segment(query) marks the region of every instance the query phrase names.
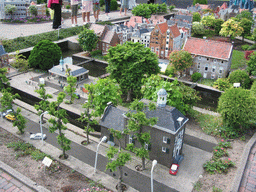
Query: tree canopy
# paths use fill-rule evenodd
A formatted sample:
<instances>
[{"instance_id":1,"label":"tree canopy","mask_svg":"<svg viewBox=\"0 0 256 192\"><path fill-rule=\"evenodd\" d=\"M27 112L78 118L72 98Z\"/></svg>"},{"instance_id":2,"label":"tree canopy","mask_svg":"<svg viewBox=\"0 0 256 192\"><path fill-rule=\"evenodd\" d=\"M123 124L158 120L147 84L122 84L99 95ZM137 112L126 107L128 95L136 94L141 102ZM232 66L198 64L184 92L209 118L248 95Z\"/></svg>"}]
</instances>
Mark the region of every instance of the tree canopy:
<instances>
[{"instance_id":1,"label":"tree canopy","mask_svg":"<svg viewBox=\"0 0 256 192\"><path fill-rule=\"evenodd\" d=\"M146 75L150 76L152 74L156 74L160 72L160 68L158 65L158 59L155 53L151 52L150 48L145 48L143 44L131 42L129 41L122 45L118 45L110 48L106 57L109 64L107 70L110 74L111 78L116 80L119 84L123 94L127 97L127 101L131 101L132 97L139 97L140 92L142 83L141 82L142 78Z\"/></svg>"},{"instance_id":2,"label":"tree canopy","mask_svg":"<svg viewBox=\"0 0 256 192\"><path fill-rule=\"evenodd\" d=\"M201 21L201 17L200 13L196 12L193 13L193 18L192 22L200 22Z\"/></svg>"},{"instance_id":3,"label":"tree canopy","mask_svg":"<svg viewBox=\"0 0 256 192\"><path fill-rule=\"evenodd\" d=\"M97 43L99 39L95 33L93 32L95 31L85 28L84 29L80 34L79 33L78 40L79 44L85 52L86 51L91 52L92 50L96 48Z\"/></svg>"},{"instance_id":4,"label":"tree canopy","mask_svg":"<svg viewBox=\"0 0 256 192\"><path fill-rule=\"evenodd\" d=\"M62 54L61 49L57 44L52 42L48 40L42 40L34 47L28 59L30 67L35 68L39 68L43 70L47 70L53 67L53 65L58 65Z\"/></svg>"},{"instance_id":5,"label":"tree canopy","mask_svg":"<svg viewBox=\"0 0 256 192\"><path fill-rule=\"evenodd\" d=\"M180 72L181 75L183 70L188 68L192 66L193 64L193 59L190 53L186 51L182 50L178 51L173 51L170 55L170 65L173 66L176 71Z\"/></svg>"},{"instance_id":6,"label":"tree canopy","mask_svg":"<svg viewBox=\"0 0 256 192\"><path fill-rule=\"evenodd\" d=\"M192 27L192 31L194 35L204 35L205 34L205 30L204 25L200 22L193 22Z\"/></svg>"},{"instance_id":7,"label":"tree canopy","mask_svg":"<svg viewBox=\"0 0 256 192\"><path fill-rule=\"evenodd\" d=\"M241 36L244 30L243 29L239 24L239 22L238 22L231 18L231 19L228 20L222 24L222 27L219 33L221 35L226 37L228 36L232 39L233 39L238 36Z\"/></svg>"},{"instance_id":8,"label":"tree canopy","mask_svg":"<svg viewBox=\"0 0 256 192\"><path fill-rule=\"evenodd\" d=\"M256 73L256 52L252 52L254 53L250 54L249 59L247 62L247 71L248 71L250 75L254 75L255 77Z\"/></svg>"},{"instance_id":9,"label":"tree canopy","mask_svg":"<svg viewBox=\"0 0 256 192\"><path fill-rule=\"evenodd\" d=\"M193 0L193 5L198 4L196 3L203 4L208 4L207 0Z\"/></svg>"}]
</instances>

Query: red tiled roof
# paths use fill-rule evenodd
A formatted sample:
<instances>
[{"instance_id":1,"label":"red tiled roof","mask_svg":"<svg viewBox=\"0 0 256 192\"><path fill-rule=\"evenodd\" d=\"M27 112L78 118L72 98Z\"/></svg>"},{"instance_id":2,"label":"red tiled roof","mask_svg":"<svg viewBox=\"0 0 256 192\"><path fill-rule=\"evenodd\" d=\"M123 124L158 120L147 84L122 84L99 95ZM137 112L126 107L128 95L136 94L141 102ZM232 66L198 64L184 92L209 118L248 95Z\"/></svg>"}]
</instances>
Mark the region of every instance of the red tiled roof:
<instances>
[{"instance_id":1,"label":"red tiled roof","mask_svg":"<svg viewBox=\"0 0 256 192\"><path fill-rule=\"evenodd\" d=\"M224 2L222 6L221 5L220 9L227 9L228 7L226 2Z\"/></svg>"},{"instance_id":2,"label":"red tiled roof","mask_svg":"<svg viewBox=\"0 0 256 192\"><path fill-rule=\"evenodd\" d=\"M129 22L126 23L126 24L129 28L130 26L135 27L136 23L143 23L143 19L147 24L151 23L148 21L149 20L140 16L132 16L129 21Z\"/></svg>"},{"instance_id":3,"label":"red tiled roof","mask_svg":"<svg viewBox=\"0 0 256 192\"><path fill-rule=\"evenodd\" d=\"M115 32L111 31L107 31L103 39L102 38L102 42L104 42L110 44L113 38Z\"/></svg>"},{"instance_id":4,"label":"red tiled roof","mask_svg":"<svg viewBox=\"0 0 256 192\"><path fill-rule=\"evenodd\" d=\"M165 23L161 23L156 25L159 27L159 28L162 34L163 34L167 31L168 27L168 25L166 21Z\"/></svg>"},{"instance_id":5,"label":"red tiled roof","mask_svg":"<svg viewBox=\"0 0 256 192\"><path fill-rule=\"evenodd\" d=\"M190 52L191 54L204 56L214 58L222 59L227 60L230 58L233 45L230 43L217 41L204 39L194 38L190 37L192 38L188 38L184 46L183 50Z\"/></svg>"},{"instance_id":6,"label":"red tiled roof","mask_svg":"<svg viewBox=\"0 0 256 192\"><path fill-rule=\"evenodd\" d=\"M97 36L101 36L104 31L106 26L97 24L91 24L90 28L89 29L94 31L94 32Z\"/></svg>"},{"instance_id":7,"label":"red tiled roof","mask_svg":"<svg viewBox=\"0 0 256 192\"><path fill-rule=\"evenodd\" d=\"M200 9L208 9L209 7L209 5L200 4L198 5L202 8Z\"/></svg>"},{"instance_id":8,"label":"red tiled roof","mask_svg":"<svg viewBox=\"0 0 256 192\"><path fill-rule=\"evenodd\" d=\"M176 24L169 27L169 28L173 35L173 38L175 38L179 36L180 34L180 32Z\"/></svg>"}]
</instances>

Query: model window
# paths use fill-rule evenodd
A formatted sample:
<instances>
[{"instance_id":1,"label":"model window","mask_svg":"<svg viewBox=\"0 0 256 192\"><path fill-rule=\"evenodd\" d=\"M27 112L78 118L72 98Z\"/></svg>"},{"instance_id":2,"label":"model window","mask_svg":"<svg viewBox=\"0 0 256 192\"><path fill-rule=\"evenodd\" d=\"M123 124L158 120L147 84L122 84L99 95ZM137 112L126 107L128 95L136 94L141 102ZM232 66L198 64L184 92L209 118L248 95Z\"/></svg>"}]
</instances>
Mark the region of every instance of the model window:
<instances>
[{"instance_id":1,"label":"model window","mask_svg":"<svg viewBox=\"0 0 256 192\"><path fill-rule=\"evenodd\" d=\"M151 47L151 51L154 52L154 47Z\"/></svg>"},{"instance_id":2,"label":"model window","mask_svg":"<svg viewBox=\"0 0 256 192\"><path fill-rule=\"evenodd\" d=\"M205 66L205 71L208 71L208 65Z\"/></svg>"},{"instance_id":3,"label":"model window","mask_svg":"<svg viewBox=\"0 0 256 192\"><path fill-rule=\"evenodd\" d=\"M209 59L210 58L207 58L207 62Z\"/></svg>"},{"instance_id":4,"label":"model window","mask_svg":"<svg viewBox=\"0 0 256 192\"><path fill-rule=\"evenodd\" d=\"M129 135L129 144L132 144L133 142L133 136Z\"/></svg>"},{"instance_id":5,"label":"model window","mask_svg":"<svg viewBox=\"0 0 256 192\"><path fill-rule=\"evenodd\" d=\"M211 79L214 79L215 78L215 74L211 74Z\"/></svg>"},{"instance_id":6,"label":"model window","mask_svg":"<svg viewBox=\"0 0 256 192\"><path fill-rule=\"evenodd\" d=\"M147 143L145 143L145 150L148 150L149 148Z\"/></svg>"},{"instance_id":7,"label":"model window","mask_svg":"<svg viewBox=\"0 0 256 192\"><path fill-rule=\"evenodd\" d=\"M219 73L221 74L223 72L223 68L221 67L220 66Z\"/></svg>"},{"instance_id":8,"label":"model window","mask_svg":"<svg viewBox=\"0 0 256 192\"><path fill-rule=\"evenodd\" d=\"M165 152L166 154L166 147L162 147L162 152Z\"/></svg>"},{"instance_id":9,"label":"model window","mask_svg":"<svg viewBox=\"0 0 256 192\"><path fill-rule=\"evenodd\" d=\"M214 60L213 60L215 64L217 61L215 58Z\"/></svg>"},{"instance_id":10,"label":"model window","mask_svg":"<svg viewBox=\"0 0 256 192\"><path fill-rule=\"evenodd\" d=\"M168 137L164 136L163 137L163 143L167 143L168 139Z\"/></svg>"},{"instance_id":11,"label":"model window","mask_svg":"<svg viewBox=\"0 0 256 192\"><path fill-rule=\"evenodd\" d=\"M199 56L198 59L201 60L201 56Z\"/></svg>"},{"instance_id":12,"label":"model window","mask_svg":"<svg viewBox=\"0 0 256 192\"><path fill-rule=\"evenodd\" d=\"M215 72L216 68L214 65L212 68L212 72Z\"/></svg>"},{"instance_id":13,"label":"model window","mask_svg":"<svg viewBox=\"0 0 256 192\"><path fill-rule=\"evenodd\" d=\"M200 63L198 63L198 70L200 67Z\"/></svg>"}]
</instances>

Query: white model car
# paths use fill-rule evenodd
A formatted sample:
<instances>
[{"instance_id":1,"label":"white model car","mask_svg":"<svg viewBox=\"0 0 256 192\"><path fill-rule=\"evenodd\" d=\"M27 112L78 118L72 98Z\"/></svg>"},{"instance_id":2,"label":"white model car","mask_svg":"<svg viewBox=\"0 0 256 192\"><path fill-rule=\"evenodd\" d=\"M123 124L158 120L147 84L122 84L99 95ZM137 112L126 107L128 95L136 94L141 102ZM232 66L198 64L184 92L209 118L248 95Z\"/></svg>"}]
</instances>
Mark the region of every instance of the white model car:
<instances>
[{"instance_id":1,"label":"white model car","mask_svg":"<svg viewBox=\"0 0 256 192\"><path fill-rule=\"evenodd\" d=\"M37 140L42 140L42 134L40 133L35 133L37 134L32 134L30 135L30 139ZM46 138L46 134L43 134L43 140L47 139Z\"/></svg>"}]
</instances>

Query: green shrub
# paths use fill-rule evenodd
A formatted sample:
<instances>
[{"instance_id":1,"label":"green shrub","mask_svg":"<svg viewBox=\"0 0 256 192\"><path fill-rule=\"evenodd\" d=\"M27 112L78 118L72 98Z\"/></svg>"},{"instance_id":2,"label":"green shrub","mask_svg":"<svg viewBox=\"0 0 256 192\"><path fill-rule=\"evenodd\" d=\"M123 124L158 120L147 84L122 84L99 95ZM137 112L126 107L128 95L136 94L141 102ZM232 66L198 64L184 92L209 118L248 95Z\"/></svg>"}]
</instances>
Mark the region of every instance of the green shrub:
<instances>
[{"instance_id":1,"label":"green shrub","mask_svg":"<svg viewBox=\"0 0 256 192\"><path fill-rule=\"evenodd\" d=\"M37 16L38 13L37 8L35 5L30 5L29 8L30 13L35 16Z\"/></svg>"},{"instance_id":2,"label":"green shrub","mask_svg":"<svg viewBox=\"0 0 256 192\"><path fill-rule=\"evenodd\" d=\"M244 50L244 51L249 49L250 45L246 44L241 46L242 50Z\"/></svg>"},{"instance_id":3,"label":"green shrub","mask_svg":"<svg viewBox=\"0 0 256 192\"><path fill-rule=\"evenodd\" d=\"M168 67L167 67L165 72L164 75L173 77L175 73L175 68L172 66ZM168 64L168 66L169 66L169 65Z\"/></svg>"},{"instance_id":4,"label":"green shrub","mask_svg":"<svg viewBox=\"0 0 256 192\"><path fill-rule=\"evenodd\" d=\"M225 156L229 156L229 155L226 149L222 146L216 146L215 148L214 146L213 157L214 158L219 158Z\"/></svg>"},{"instance_id":5,"label":"green shrub","mask_svg":"<svg viewBox=\"0 0 256 192\"><path fill-rule=\"evenodd\" d=\"M99 4L100 2L100 6L101 8L104 4L105 6L105 0L100 0Z\"/></svg>"},{"instance_id":6,"label":"green shrub","mask_svg":"<svg viewBox=\"0 0 256 192\"><path fill-rule=\"evenodd\" d=\"M118 5L117 0L111 0L110 5L110 10L112 11L116 11L118 7Z\"/></svg>"},{"instance_id":7,"label":"green shrub","mask_svg":"<svg viewBox=\"0 0 256 192\"><path fill-rule=\"evenodd\" d=\"M91 52L94 48L95 50L98 41L98 37L97 36L94 32L94 31L89 29L85 29L79 34L78 39L79 45L81 46L84 51L88 51Z\"/></svg>"},{"instance_id":8,"label":"green shrub","mask_svg":"<svg viewBox=\"0 0 256 192\"><path fill-rule=\"evenodd\" d=\"M49 17L50 16L50 12L48 8L46 8L46 16Z\"/></svg>"},{"instance_id":9,"label":"green shrub","mask_svg":"<svg viewBox=\"0 0 256 192\"><path fill-rule=\"evenodd\" d=\"M227 173L229 168L232 167L236 166L235 165L230 159L230 158L226 160L217 159L219 160L215 161L213 160L206 162L203 166L203 168L210 174L215 174L216 172L219 173Z\"/></svg>"},{"instance_id":10,"label":"green shrub","mask_svg":"<svg viewBox=\"0 0 256 192\"><path fill-rule=\"evenodd\" d=\"M145 18L150 18L152 14L161 13L159 12L163 13L162 12L166 13L167 11L167 5L165 3L161 4L147 4L143 3L145 4L140 4L133 8L132 13L135 16L141 16Z\"/></svg>"},{"instance_id":11,"label":"green shrub","mask_svg":"<svg viewBox=\"0 0 256 192\"><path fill-rule=\"evenodd\" d=\"M201 73L197 72L194 73L194 75L193 73L191 77L193 82L197 82L201 77L202 79L202 77Z\"/></svg>"},{"instance_id":12,"label":"green shrub","mask_svg":"<svg viewBox=\"0 0 256 192\"><path fill-rule=\"evenodd\" d=\"M169 8L170 12L171 11L175 8L175 5L170 5Z\"/></svg>"},{"instance_id":13,"label":"green shrub","mask_svg":"<svg viewBox=\"0 0 256 192\"><path fill-rule=\"evenodd\" d=\"M251 81L249 76L245 70L236 70L232 72L231 72L228 78L229 82L233 85L233 83L240 83L242 88L249 89L251 84Z\"/></svg>"},{"instance_id":14,"label":"green shrub","mask_svg":"<svg viewBox=\"0 0 256 192\"><path fill-rule=\"evenodd\" d=\"M157 4L158 6L157 5L157 9L156 13L166 13L167 11L167 6L164 2L163 4Z\"/></svg>"},{"instance_id":15,"label":"green shrub","mask_svg":"<svg viewBox=\"0 0 256 192\"><path fill-rule=\"evenodd\" d=\"M53 65L58 65L62 54L61 51L60 47L56 44L48 40L42 40L34 47L28 59L30 67L35 68L39 68L43 70L47 70L53 67Z\"/></svg>"},{"instance_id":16,"label":"green shrub","mask_svg":"<svg viewBox=\"0 0 256 192\"><path fill-rule=\"evenodd\" d=\"M230 88L232 86L228 80L227 78L221 78L217 79L214 83L214 86L213 87L220 90L221 91L225 91L225 90Z\"/></svg>"},{"instance_id":17,"label":"green shrub","mask_svg":"<svg viewBox=\"0 0 256 192\"><path fill-rule=\"evenodd\" d=\"M66 5L66 9L70 9L72 7L70 5Z\"/></svg>"},{"instance_id":18,"label":"green shrub","mask_svg":"<svg viewBox=\"0 0 256 192\"><path fill-rule=\"evenodd\" d=\"M256 96L256 81L254 81L251 87L251 93L255 98Z\"/></svg>"},{"instance_id":19,"label":"green shrub","mask_svg":"<svg viewBox=\"0 0 256 192\"><path fill-rule=\"evenodd\" d=\"M95 50L97 51L92 51L91 53L91 57L92 56L102 55L102 51L100 50Z\"/></svg>"},{"instance_id":20,"label":"green shrub","mask_svg":"<svg viewBox=\"0 0 256 192\"><path fill-rule=\"evenodd\" d=\"M248 50L255 50L256 48L256 44L254 44L250 46Z\"/></svg>"}]
</instances>

